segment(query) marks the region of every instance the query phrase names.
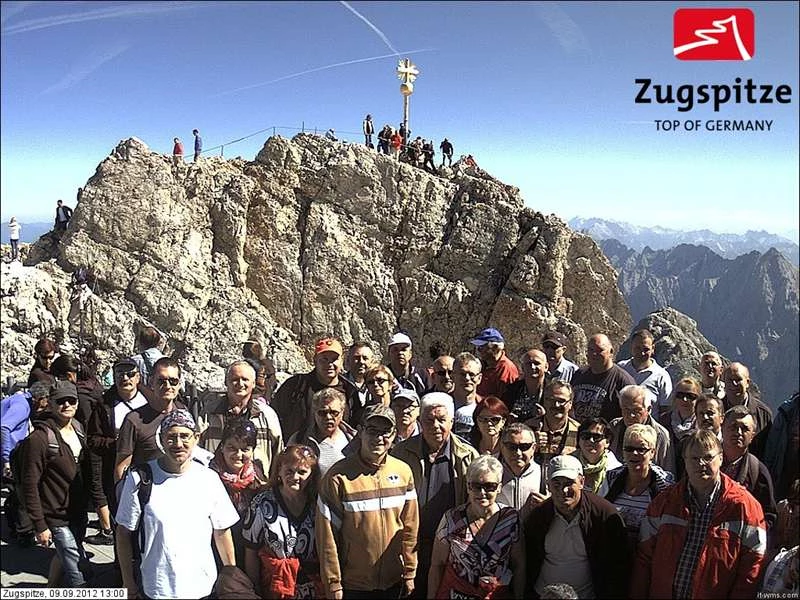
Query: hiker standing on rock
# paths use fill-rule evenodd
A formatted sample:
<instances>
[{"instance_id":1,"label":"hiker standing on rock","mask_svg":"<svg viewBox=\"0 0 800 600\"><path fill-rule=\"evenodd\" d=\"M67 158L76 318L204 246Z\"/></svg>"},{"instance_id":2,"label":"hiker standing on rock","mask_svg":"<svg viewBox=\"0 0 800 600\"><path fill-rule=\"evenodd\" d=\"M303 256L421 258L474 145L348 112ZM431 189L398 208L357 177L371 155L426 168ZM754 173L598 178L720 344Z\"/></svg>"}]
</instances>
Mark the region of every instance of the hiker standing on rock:
<instances>
[{"instance_id":1,"label":"hiker standing on rock","mask_svg":"<svg viewBox=\"0 0 800 600\"><path fill-rule=\"evenodd\" d=\"M15 216L12 216L9 223L9 232L11 248L11 260L13 261L18 260L19 256L18 246L20 237L21 225L17 221Z\"/></svg>"},{"instance_id":2,"label":"hiker standing on rock","mask_svg":"<svg viewBox=\"0 0 800 600\"><path fill-rule=\"evenodd\" d=\"M183 145L179 138L175 137L173 141L174 141L173 154L173 164L176 166L183 162L183 158L184 150Z\"/></svg>"},{"instance_id":3,"label":"hiker standing on rock","mask_svg":"<svg viewBox=\"0 0 800 600\"><path fill-rule=\"evenodd\" d=\"M202 139L197 129L193 129L194 141L194 163L198 162L199 157L202 151Z\"/></svg>"},{"instance_id":4,"label":"hiker standing on rock","mask_svg":"<svg viewBox=\"0 0 800 600\"><path fill-rule=\"evenodd\" d=\"M60 198L57 202L57 206L55 222L55 231L66 231L68 223L72 216L73 210L69 206L65 205Z\"/></svg>"},{"instance_id":5,"label":"hiker standing on rock","mask_svg":"<svg viewBox=\"0 0 800 600\"><path fill-rule=\"evenodd\" d=\"M374 127L371 115L367 114L362 124L362 130L364 134L365 138L365 145L370 148L374 147L372 143L372 136L374 132Z\"/></svg>"}]
</instances>

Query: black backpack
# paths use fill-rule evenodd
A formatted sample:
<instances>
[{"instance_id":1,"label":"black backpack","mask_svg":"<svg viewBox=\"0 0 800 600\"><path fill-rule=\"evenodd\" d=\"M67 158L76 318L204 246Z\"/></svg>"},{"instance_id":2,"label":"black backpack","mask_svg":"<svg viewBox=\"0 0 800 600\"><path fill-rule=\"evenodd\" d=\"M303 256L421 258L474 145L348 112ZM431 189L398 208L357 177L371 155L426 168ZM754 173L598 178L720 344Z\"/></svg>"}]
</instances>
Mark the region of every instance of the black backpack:
<instances>
[{"instance_id":1,"label":"black backpack","mask_svg":"<svg viewBox=\"0 0 800 600\"><path fill-rule=\"evenodd\" d=\"M134 559L138 559L144 545L144 536L145 536L143 524L145 507L149 500L151 495L153 482L153 476L151 466L147 463L139 465L132 465L128 466L120 479L115 485L116 506L114 513L115 518L119 506L123 488L126 480L130 473L136 473L139 477L140 481L136 488L136 491L140 507L140 515L136 528L132 531L131 540L132 551Z\"/></svg>"},{"instance_id":2,"label":"black backpack","mask_svg":"<svg viewBox=\"0 0 800 600\"><path fill-rule=\"evenodd\" d=\"M25 467L26 456L30 443L30 434L16 445L9 455L9 461L12 471L12 480L15 492L9 496L5 509L6 518L9 526L13 530L17 529L17 525L22 523L30 524L30 517L19 515L24 512L27 516L27 510L23 502L22 485L22 474ZM47 437L47 445L45 461L45 466L62 452L54 429L41 420L33 423L33 430L45 430ZM78 421L73 419L73 427L80 438L84 437L82 426Z\"/></svg>"}]
</instances>

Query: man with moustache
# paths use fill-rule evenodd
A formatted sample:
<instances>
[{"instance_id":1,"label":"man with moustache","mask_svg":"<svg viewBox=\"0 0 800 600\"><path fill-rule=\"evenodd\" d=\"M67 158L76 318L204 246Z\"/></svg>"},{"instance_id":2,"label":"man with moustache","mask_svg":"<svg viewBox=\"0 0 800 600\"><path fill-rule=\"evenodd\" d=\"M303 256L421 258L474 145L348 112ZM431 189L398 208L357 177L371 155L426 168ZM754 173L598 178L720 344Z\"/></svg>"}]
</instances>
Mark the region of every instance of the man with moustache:
<instances>
[{"instance_id":1,"label":"man with moustache","mask_svg":"<svg viewBox=\"0 0 800 600\"><path fill-rule=\"evenodd\" d=\"M627 385L634 385L635 381L627 372L614 363L614 349L607 335L598 332L589 339L587 351L588 366L580 368L573 376L571 382L573 389L573 417L580 422L589 417L603 417L609 422L622 415L619 406L619 391Z\"/></svg>"},{"instance_id":2,"label":"man with moustache","mask_svg":"<svg viewBox=\"0 0 800 600\"><path fill-rule=\"evenodd\" d=\"M725 397L725 387L722 379L723 369L723 364L720 356L717 352L709 351L703 354L700 359L698 368L701 378L702 393L706 394L710 394L722 399Z\"/></svg>"},{"instance_id":3,"label":"man with moustache","mask_svg":"<svg viewBox=\"0 0 800 600\"><path fill-rule=\"evenodd\" d=\"M230 529L240 518L216 473L191 458L199 437L197 425L188 410L177 409L162 417L158 433L164 452L162 456L147 461L145 469L149 473L152 484L149 498L143 507L137 490L142 483L140 471L129 471L124 480L117 520L118 551L123 584L128 589L128 598L204 598L209 596L217 576L217 569L209 541L213 539L223 566L235 565L234 547ZM145 538L141 547L140 590L134 573L131 536L141 526Z\"/></svg>"},{"instance_id":4,"label":"man with moustache","mask_svg":"<svg viewBox=\"0 0 800 600\"><path fill-rule=\"evenodd\" d=\"M522 356L520 360L522 368L522 379L508 385L505 394L502 399L509 408L514 420L522 422L541 417L543 396L547 369L547 359L545 354L538 349L530 348Z\"/></svg>"},{"instance_id":5,"label":"man with moustache","mask_svg":"<svg viewBox=\"0 0 800 600\"><path fill-rule=\"evenodd\" d=\"M366 342L356 341L350 347L348 353L347 364L348 370L345 378L349 379L356 389L358 402L356 405L349 407L351 413L354 419L358 419L358 414L370 402L370 396L365 379L365 375L369 368L375 365L375 358L374 353L371 348Z\"/></svg>"},{"instance_id":6,"label":"man with moustache","mask_svg":"<svg viewBox=\"0 0 800 600\"><path fill-rule=\"evenodd\" d=\"M179 399L181 379L181 370L176 360L170 357L162 357L154 363L150 379L150 387L152 392L145 405L132 411L126 415L119 432L116 456L115 481L120 481L125 470L130 464L141 465L162 455L156 439L159 426L164 416L176 409L185 409L186 407Z\"/></svg>"},{"instance_id":7,"label":"man with moustache","mask_svg":"<svg viewBox=\"0 0 800 600\"><path fill-rule=\"evenodd\" d=\"M696 401L695 408L695 419L697 429L702 429L710 431L721 441L722 437L721 429L724 416L724 407L722 401L715 396L711 395L703 395Z\"/></svg>"},{"instance_id":8,"label":"man with moustache","mask_svg":"<svg viewBox=\"0 0 800 600\"><path fill-rule=\"evenodd\" d=\"M316 514L316 541L320 564L320 574L326 598L396 598L410 595L414 590L414 581L417 570L417 534L419 522L417 496L411 471L406 463L388 454L395 435L395 416L390 408L382 405L372 405L365 410L359 450L331 467L321 482Z\"/></svg>"},{"instance_id":9,"label":"man with moustache","mask_svg":"<svg viewBox=\"0 0 800 600\"><path fill-rule=\"evenodd\" d=\"M723 457L722 472L743 486L759 501L763 510L768 528L774 525L777 515L777 510L774 493L772 478L766 466L748 450L755 436L755 420L747 408L741 405L737 405L727 410L724 417L722 428L722 439Z\"/></svg>"},{"instance_id":10,"label":"man with moustache","mask_svg":"<svg viewBox=\"0 0 800 600\"><path fill-rule=\"evenodd\" d=\"M339 340L332 338L322 338L314 346L314 368L311 372L294 375L284 382L275 393L271 405L278 415L284 437L286 440L313 420L311 413L311 401L314 394L324 388L329 387L335 388L345 396L349 407L358 403L356 387L340 375L343 367L343 349ZM348 413L345 419L352 426L358 425Z\"/></svg>"},{"instance_id":11,"label":"man with moustache","mask_svg":"<svg viewBox=\"0 0 800 600\"><path fill-rule=\"evenodd\" d=\"M670 410L669 399L672 389L672 382L669 373L654 360L654 336L648 329L637 329L631 336L631 358L619 361L618 365L628 372L637 384L643 387L650 396L650 404L653 417L657 419L662 413Z\"/></svg>"},{"instance_id":12,"label":"man with moustache","mask_svg":"<svg viewBox=\"0 0 800 600\"><path fill-rule=\"evenodd\" d=\"M418 567L415 586L422 598L428 590L427 580L436 529L443 515L449 509L467 501L467 482L466 473L469 465L478 455L476 450L451 432L453 424L454 406L452 398L447 394L435 392L423 396L421 400L421 433L395 446L392 451L392 455L404 461L411 468L418 498L420 514Z\"/></svg>"},{"instance_id":13,"label":"man with moustache","mask_svg":"<svg viewBox=\"0 0 800 600\"><path fill-rule=\"evenodd\" d=\"M256 446L253 450L253 459L259 463L264 474L270 473L271 460L282 451L284 445L281 426L276 413L263 398L254 396L256 372L251 363L244 359L235 361L228 367L226 375L226 393L213 393L203 405L202 413L198 417L198 423L201 433L199 446L214 454L221 441L226 422L233 418L245 418L253 423L256 429Z\"/></svg>"},{"instance_id":14,"label":"man with moustache","mask_svg":"<svg viewBox=\"0 0 800 600\"><path fill-rule=\"evenodd\" d=\"M734 406L741 405L746 407L753 416L756 429L755 436L750 447L750 452L760 459L762 455L771 426L773 417L771 408L762 402L757 392L751 386L749 370L746 366L738 362L733 362L723 371L723 380L725 388L724 406L726 410Z\"/></svg>"},{"instance_id":15,"label":"man with moustache","mask_svg":"<svg viewBox=\"0 0 800 600\"><path fill-rule=\"evenodd\" d=\"M548 377L551 379L559 379L570 382L572 377L579 367L574 363L564 358L567 344L567 339L565 335L556 331L549 331L542 337L542 348L547 358L548 366Z\"/></svg>"},{"instance_id":16,"label":"man with moustache","mask_svg":"<svg viewBox=\"0 0 800 600\"><path fill-rule=\"evenodd\" d=\"M567 455L553 457L548 466L548 485L551 496L532 509L524 523L527 568L526 579L526 597L540 597L547 585L562 583L571 584L579 598L623 598L627 593L629 554L625 526L613 504L585 489L582 465L576 457Z\"/></svg>"},{"instance_id":17,"label":"man with moustache","mask_svg":"<svg viewBox=\"0 0 800 600\"><path fill-rule=\"evenodd\" d=\"M749 492L721 472L723 450L717 437L711 431L699 430L689 435L684 442L683 455L686 468L686 477L657 496L652 500L641 523L639 541L628 598L755 598L764 565L766 546L766 527L762 507Z\"/></svg>"}]
</instances>

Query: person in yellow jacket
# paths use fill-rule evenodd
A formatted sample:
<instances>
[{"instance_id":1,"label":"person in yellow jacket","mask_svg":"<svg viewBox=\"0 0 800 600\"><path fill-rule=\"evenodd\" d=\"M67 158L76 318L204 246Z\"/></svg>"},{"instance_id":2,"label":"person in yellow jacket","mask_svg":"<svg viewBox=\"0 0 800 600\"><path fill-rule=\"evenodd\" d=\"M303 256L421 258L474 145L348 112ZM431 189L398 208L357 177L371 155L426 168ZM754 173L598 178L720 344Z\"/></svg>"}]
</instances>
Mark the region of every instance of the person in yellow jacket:
<instances>
[{"instance_id":1,"label":"person in yellow jacket","mask_svg":"<svg viewBox=\"0 0 800 600\"><path fill-rule=\"evenodd\" d=\"M388 455L396 432L395 414L390 407L375 404L365 410L358 452L335 463L322 480L316 512L316 539L320 565L320 574L327 599L392 598L410 595L413 591L417 565L417 537L419 517L416 492L411 468L404 462Z\"/></svg>"}]
</instances>

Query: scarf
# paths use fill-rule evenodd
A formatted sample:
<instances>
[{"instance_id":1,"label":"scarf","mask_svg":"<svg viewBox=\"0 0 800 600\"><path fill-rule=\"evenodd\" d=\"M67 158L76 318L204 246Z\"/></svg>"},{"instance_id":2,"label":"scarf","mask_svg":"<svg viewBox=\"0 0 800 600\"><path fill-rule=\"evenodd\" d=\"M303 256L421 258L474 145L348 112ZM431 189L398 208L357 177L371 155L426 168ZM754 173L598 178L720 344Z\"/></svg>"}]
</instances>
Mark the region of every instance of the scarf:
<instances>
[{"instance_id":1,"label":"scarf","mask_svg":"<svg viewBox=\"0 0 800 600\"><path fill-rule=\"evenodd\" d=\"M253 484L256 480L256 471L252 461L246 461L239 473L231 473L226 470L224 459L219 450L210 464L211 468L216 471L225 487L232 502L239 512L241 504L247 505L247 499L243 497L242 492Z\"/></svg>"},{"instance_id":2,"label":"scarf","mask_svg":"<svg viewBox=\"0 0 800 600\"><path fill-rule=\"evenodd\" d=\"M682 440L684 438L695 429L696 422L695 421L695 416L693 413L689 418L682 420L677 409L673 409L671 417L671 427L673 432L678 440Z\"/></svg>"},{"instance_id":3,"label":"scarf","mask_svg":"<svg viewBox=\"0 0 800 600\"><path fill-rule=\"evenodd\" d=\"M600 460L594 465L586 463L581 455L581 462L583 465L583 474L584 474L587 486L593 493L597 493L603 482L606 470L608 453L604 452Z\"/></svg>"}]
</instances>

